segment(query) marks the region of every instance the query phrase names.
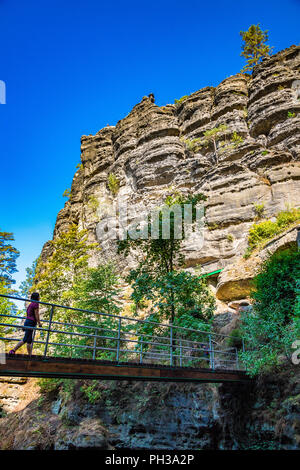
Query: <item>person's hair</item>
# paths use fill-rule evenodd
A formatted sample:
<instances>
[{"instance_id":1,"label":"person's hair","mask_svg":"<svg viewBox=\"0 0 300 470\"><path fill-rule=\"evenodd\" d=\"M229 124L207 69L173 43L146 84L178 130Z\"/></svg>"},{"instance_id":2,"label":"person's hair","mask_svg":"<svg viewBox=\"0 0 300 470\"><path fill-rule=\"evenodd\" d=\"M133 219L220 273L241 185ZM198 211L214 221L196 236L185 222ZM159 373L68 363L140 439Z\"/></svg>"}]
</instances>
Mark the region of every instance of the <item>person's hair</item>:
<instances>
[{"instance_id":1,"label":"person's hair","mask_svg":"<svg viewBox=\"0 0 300 470\"><path fill-rule=\"evenodd\" d=\"M31 298L30 299L32 300L39 301L40 295L39 297L39 293L35 292L31 294Z\"/></svg>"}]
</instances>

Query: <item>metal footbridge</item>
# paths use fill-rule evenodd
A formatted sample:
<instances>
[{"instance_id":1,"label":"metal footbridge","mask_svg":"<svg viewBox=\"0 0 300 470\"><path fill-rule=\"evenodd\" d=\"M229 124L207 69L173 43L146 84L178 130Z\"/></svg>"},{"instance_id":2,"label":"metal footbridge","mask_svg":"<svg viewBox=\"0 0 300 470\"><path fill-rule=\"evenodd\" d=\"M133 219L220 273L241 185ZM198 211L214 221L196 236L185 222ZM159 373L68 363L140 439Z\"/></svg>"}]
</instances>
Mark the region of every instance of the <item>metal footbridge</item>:
<instances>
[{"instance_id":1,"label":"metal footbridge","mask_svg":"<svg viewBox=\"0 0 300 470\"><path fill-rule=\"evenodd\" d=\"M27 299L0 294L5 300L22 302L22 309L9 313L0 313L0 356L0 376L59 378L82 379L101 379L188 382L239 382L249 380L239 360L239 352L236 348L228 347L228 336L206 331L200 331L174 325L103 313L39 301L42 327L24 327L24 302L31 302ZM33 329L33 355L17 354L9 356L8 351L23 337L25 329Z\"/></svg>"}]
</instances>

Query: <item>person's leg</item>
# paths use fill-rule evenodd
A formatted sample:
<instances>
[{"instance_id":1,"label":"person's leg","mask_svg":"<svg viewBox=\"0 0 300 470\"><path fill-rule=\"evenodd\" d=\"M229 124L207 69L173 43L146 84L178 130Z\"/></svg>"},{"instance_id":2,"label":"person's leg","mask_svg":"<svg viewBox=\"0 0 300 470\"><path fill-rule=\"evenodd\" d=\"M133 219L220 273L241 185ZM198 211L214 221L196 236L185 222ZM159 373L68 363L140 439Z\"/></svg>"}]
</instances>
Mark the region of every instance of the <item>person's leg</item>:
<instances>
[{"instance_id":1,"label":"person's leg","mask_svg":"<svg viewBox=\"0 0 300 470\"><path fill-rule=\"evenodd\" d=\"M22 340L18 342L16 346L11 350L15 352L22 346L23 346L24 342L24 341Z\"/></svg>"},{"instance_id":2,"label":"person's leg","mask_svg":"<svg viewBox=\"0 0 300 470\"><path fill-rule=\"evenodd\" d=\"M35 330L30 329L32 330L28 330L26 334L26 339L28 355L31 356L33 347L33 340L35 336ZM33 326L35 326L34 324Z\"/></svg>"},{"instance_id":3,"label":"person's leg","mask_svg":"<svg viewBox=\"0 0 300 470\"><path fill-rule=\"evenodd\" d=\"M33 344L31 343L27 343L27 349L28 355L31 355L32 354L32 350Z\"/></svg>"}]
</instances>

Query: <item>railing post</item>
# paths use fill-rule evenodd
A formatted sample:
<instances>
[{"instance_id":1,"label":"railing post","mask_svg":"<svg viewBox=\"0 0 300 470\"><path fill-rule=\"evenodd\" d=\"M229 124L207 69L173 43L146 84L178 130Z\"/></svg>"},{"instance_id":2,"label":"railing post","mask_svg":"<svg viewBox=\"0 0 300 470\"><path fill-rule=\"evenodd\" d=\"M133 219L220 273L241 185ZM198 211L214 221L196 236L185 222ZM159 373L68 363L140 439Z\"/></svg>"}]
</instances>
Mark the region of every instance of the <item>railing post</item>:
<instances>
[{"instance_id":1,"label":"railing post","mask_svg":"<svg viewBox=\"0 0 300 470\"><path fill-rule=\"evenodd\" d=\"M93 347L93 360L97 359L96 358L96 353L97 337L97 328L95 328L94 342Z\"/></svg>"},{"instance_id":2,"label":"railing post","mask_svg":"<svg viewBox=\"0 0 300 470\"><path fill-rule=\"evenodd\" d=\"M173 366L173 325L171 325L170 328L170 366Z\"/></svg>"},{"instance_id":3,"label":"railing post","mask_svg":"<svg viewBox=\"0 0 300 470\"><path fill-rule=\"evenodd\" d=\"M182 367L182 340L180 337L180 367Z\"/></svg>"},{"instance_id":4,"label":"railing post","mask_svg":"<svg viewBox=\"0 0 300 470\"><path fill-rule=\"evenodd\" d=\"M236 354L236 368L238 371L239 367L239 361L238 354L238 350L239 349L235 348Z\"/></svg>"},{"instance_id":5,"label":"railing post","mask_svg":"<svg viewBox=\"0 0 300 470\"><path fill-rule=\"evenodd\" d=\"M120 346L121 329L121 318L119 318L118 331L117 348L117 359L116 357L117 362L119 362Z\"/></svg>"},{"instance_id":6,"label":"railing post","mask_svg":"<svg viewBox=\"0 0 300 470\"><path fill-rule=\"evenodd\" d=\"M214 369L214 356L213 343L211 337L211 335L209 335L209 346L210 362L210 368L213 369Z\"/></svg>"},{"instance_id":7,"label":"railing post","mask_svg":"<svg viewBox=\"0 0 300 470\"><path fill-rule=\"evenodd\" d=\"M143 337L142 335L140 342L141 340L140 353L140 359L139 361L141 365L143 361Z\"/></svg>"},{"instance_id":8,"label":"railing post","mask_svg":"<svg viewBox=\"0 0 300 470\"><path fill-rule=\"evenodd\" d=\"M54 307L52 304L51 308L49 320L48 329L46 339L46 341L44 353L44 359L47 355L48 346L50 334L52 321L54 313Z\"/></svg>"},{"instance_id":9,"label":"railing post","mask_svg":"<svg viewBox=\"0 0 300 470\"><path fill-rule=\"evenodd\" d=\"M73 356L73 350L72 345L71 343L70 350L70 357L72 360ZM70 329L71 333L73 333L74 331L73 327L70 327ZM73 338L73 335L71 334L71 342Z\"/></svg>"}]
</instances>

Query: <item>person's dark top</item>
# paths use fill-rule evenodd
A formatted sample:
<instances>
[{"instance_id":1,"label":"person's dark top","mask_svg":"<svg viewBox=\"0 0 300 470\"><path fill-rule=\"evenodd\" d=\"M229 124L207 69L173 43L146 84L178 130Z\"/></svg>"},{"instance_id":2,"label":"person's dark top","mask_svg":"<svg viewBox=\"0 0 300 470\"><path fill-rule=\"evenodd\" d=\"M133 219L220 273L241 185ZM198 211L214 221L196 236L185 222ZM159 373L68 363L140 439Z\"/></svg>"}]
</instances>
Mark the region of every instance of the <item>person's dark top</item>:
<instances>
[{"instance_id":1,"label":"person's dark top","mask_svg":"<svg viewBox=\"0 0 300 470\"><path fill-rule=\"evenodd\" d=\"M39 306L39 304L35 302L31 302L27 308L27 316L26 318L34 321L35 323L36 321L36 316L35 318L34 310L38 308Z\"/></svg>"}]
</instances>

